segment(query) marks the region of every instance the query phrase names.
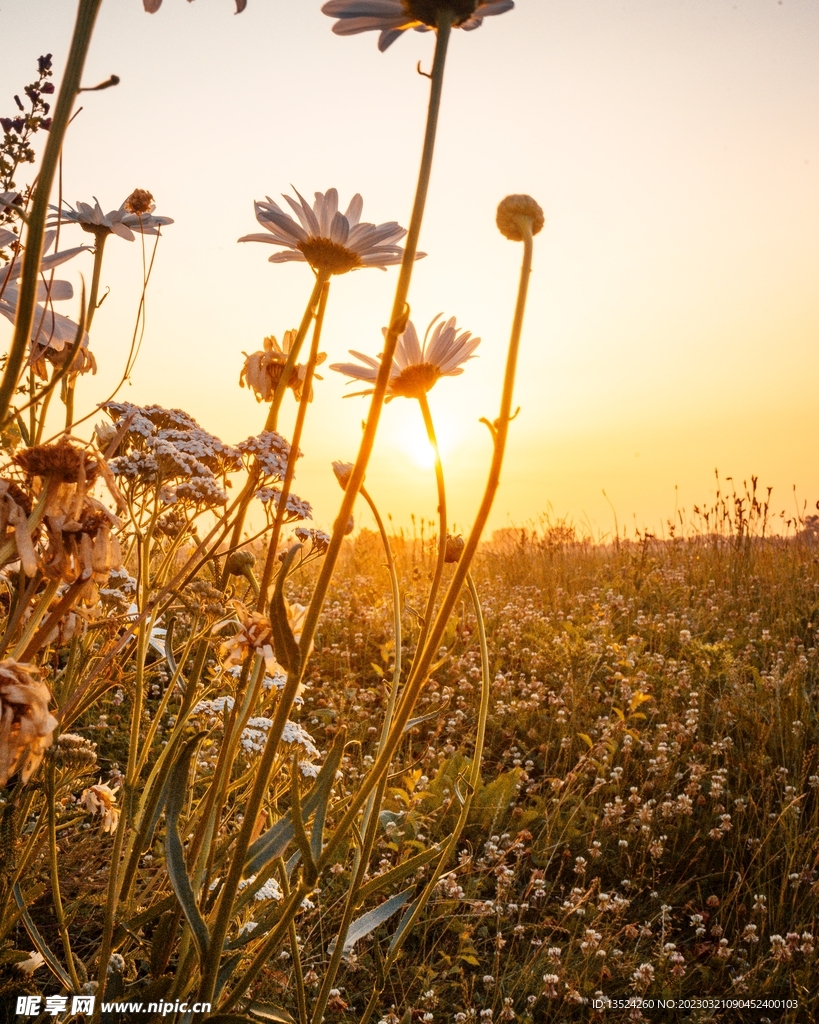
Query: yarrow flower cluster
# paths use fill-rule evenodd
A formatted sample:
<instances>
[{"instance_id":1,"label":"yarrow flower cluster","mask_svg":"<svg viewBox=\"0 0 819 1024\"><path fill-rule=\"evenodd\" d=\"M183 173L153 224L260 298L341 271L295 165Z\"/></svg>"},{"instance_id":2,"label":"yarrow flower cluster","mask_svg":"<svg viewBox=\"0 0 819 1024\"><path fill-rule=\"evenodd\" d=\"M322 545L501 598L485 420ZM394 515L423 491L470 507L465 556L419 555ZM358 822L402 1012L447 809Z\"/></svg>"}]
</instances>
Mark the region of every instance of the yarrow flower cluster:
<instances>
[{"instance_id":1,"label":"yarrow flower cluster","mask_svg":"<svg viewBox=\"0 0 819 1024\"><path fill-rule=\"evenodd\" d=\"M227 496L218 479L242 466L240 449L226 444L200 427L193 418L181 410L168 410L158 406L139 407L128 403L108 402L105 408L115 423L127 419L127 429L110 464L113 474L127 479L159 487L159 499L168 505L180 501L207 506L226 504ZM97 436L103 447L112 440L116 430L110 427L97 427Z\"/></svg>"}]
</instances>

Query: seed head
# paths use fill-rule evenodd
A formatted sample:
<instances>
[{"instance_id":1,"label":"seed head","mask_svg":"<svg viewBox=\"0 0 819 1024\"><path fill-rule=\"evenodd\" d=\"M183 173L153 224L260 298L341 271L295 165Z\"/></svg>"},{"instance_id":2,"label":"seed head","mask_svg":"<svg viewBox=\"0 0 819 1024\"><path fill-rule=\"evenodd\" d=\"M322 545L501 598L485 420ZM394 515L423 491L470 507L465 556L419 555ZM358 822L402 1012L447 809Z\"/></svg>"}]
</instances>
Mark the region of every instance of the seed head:
<instances>
[{"instance_id":1,"label":"seed head","mask_svg":"<svg viewBox=\"0 0 819 1024\"><path fill-rule=\"evenodd\" d=\"M528 223L531 227L532 236L539 233L544 226L545 220L543 210L531 196L514 194L509 196L502 200L497 209L496 223L502 234L507 238L514 241L522 241L524 237L524 225Z\"/></svg>"},{"instance_id":2,"label":"seed head","mask_svg":"<svg viewBox=\"0 0 819 1024\"><path fill-rule=\"evenodd\" d=\"M130 213L137 215L149 214L151 211L154 197L149 191L141 189L135 189L127 198L124 203L125 209Z\"/></svg>"}]
</instances>

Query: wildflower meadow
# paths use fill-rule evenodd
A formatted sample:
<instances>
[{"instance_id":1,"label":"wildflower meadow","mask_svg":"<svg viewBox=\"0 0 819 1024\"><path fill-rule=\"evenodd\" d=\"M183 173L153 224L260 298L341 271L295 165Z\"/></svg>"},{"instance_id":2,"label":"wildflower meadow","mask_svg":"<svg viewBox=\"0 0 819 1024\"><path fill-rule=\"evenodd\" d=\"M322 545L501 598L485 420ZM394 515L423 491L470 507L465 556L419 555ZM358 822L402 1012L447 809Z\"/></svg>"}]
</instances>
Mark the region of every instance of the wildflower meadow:
<instances>
[{"instance_id":1,"label":"wildflower meadow","mask_svg":"<svg viewBox=\"0 0 819 1024\"><path fill-rule=\"evenodd\" d=\"M148 297L171 267L154 263L166 236L184 228L148 188L136 187L113 209L96 199L93 161L82 199L62 195L62 156L82 94L117 89L118 76L89 85L84 73L102 0L78 0L67 62L57 76L51 54L31 55L32 81L6 86L0 157L0 311L7 321L0 393L0 1019L11 1021L339 1024L548 1024L567 1021L815 1021L819 892L819 520L803 507L781 517L756 480L719 482L712 502L677 514L663 535L620 529L595 537L562 519L497 530L489 525L508 451L514 444L527 303L538 282L537 248L548 235L548 196L497 195L496 223L515 287L506 298L506 336L490 338L448 306L446 267L435 281L440 306L413 305L412 284L428 205L450 54L515 14L513 0L315 0L340 48L361 32L385 52L410 31L431 33L423 126L414 195L393 197L406 226L343 188L298 192L282 155L266 196L247 196L247 220L234 226L243 254L299 266L304 293L270 314L277 331L250 341L238 366L225 351L226 403L246 389L257 401L253 434L224 442L188 412L127 391L145 333ZM490 345L505 352L491 410L481 410L481 482L467 527L456 526L431 392L467 387L472 362ZM390 402L410 407L433 455L427 473L437 501L398 526L370 458ZM362 421L357 453L325 467L338 483L336 509L324 522L294 487L311 419ZM352 275L389 274L394 295L380 337L363 334L350 353L324 349L324 318ZM114 351L94 344L112 249L122 244L142 253L134 332ZM335 374L350 382L350 401L331 409L320 383ZM165 17L173 0L143 0L145 16ZM95 376L114 365L117 385L102 395ZM248 0L217 0L243 15ZM81 286L62 277L82 264Z\"/></svg>"}]
</instances>

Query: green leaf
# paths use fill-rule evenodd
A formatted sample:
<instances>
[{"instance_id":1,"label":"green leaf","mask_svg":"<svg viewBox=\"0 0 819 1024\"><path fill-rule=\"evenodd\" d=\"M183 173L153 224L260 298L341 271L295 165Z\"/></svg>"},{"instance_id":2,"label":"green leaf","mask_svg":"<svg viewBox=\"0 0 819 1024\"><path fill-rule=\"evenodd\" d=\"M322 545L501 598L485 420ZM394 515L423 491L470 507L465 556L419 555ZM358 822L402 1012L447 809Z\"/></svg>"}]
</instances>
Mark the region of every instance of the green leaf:
<instances>
[{"instance_id":1,"label":"green leaf","mask_svg":"<svg viewBox=\"0 0 819 1024\"><path fill-rule=\"evenodd\" d=\"M358 890L358 897L361 903L377 892L390 886L402 880L432 860L441 852L443 844L439 843L421 853L414 855L386 872L371 879Z\"/></svg>"},{"instance_id":2,"label":"green leaf","mask_svg":"<svg viewBox=\"0 0 819 1024\"><path fill-rule=\"evenodd\" d=\"M520 769L514 769L500 775L490 783L478 789L473 798L469 818L470 824L477 824L486 829L494 829L495 822L503 820L510 803L514 799L520 775Z\"/></svg>"},{"instance_id":3,"label":"green leaf","mask_svg":"<svg viewBox=\"0 0 819 1024\"><path fill-rule=\"evenodd\" d=\"M290 810L283 817L249 847L243 871L243 875L258 874L273 858L282 856L289 844L296 837ZM313 812L322 808L322 822L346 741L346 731L342 728L336 736L334 743L309 793L302 802L302 820L306 821Z\"/></svg>"},{"instance_id":4,"label":"green leaf","mask_svg":"<svg viewBox=\"0 0 819 1024\"><path fill-rule=\"evenodd\" d=\"M12 890L15 901L20 910L24 925L32 942L36 949L43 957L52 973L57 977L68 991L72 991L72 982L47 944L40 934L29 914L19 883L14 883Z\"/></svg>"},{"instance_id":5,"label":"green leaf","mask_svg":"<svg viewBox=\"0 0 819 1024\"><path fill-rule=\"evenodd\" d=\"M247 1012L256 1020L271 1022L274 1024L295 1024L293 1017L284 1009L274 1005L266 1003L255 1003L247 1008Z\"/></svg>"},{"instance_id":6,"label":"green leaf","mask_svg":"<svg viewBox=\"0 0 819 1024\"><path fill-rule=\"evenodd\" d=\"M403 733L407 732L418 725L430 720L437 718L446 710L449 705L449 701L447 700L434 710L421 716L415 717L409 720L404 727Z\"/></svg>"},{"instance_id":7,"label":"green leaf","mask_svg":"<svg viewBox=\"0 0 819 1024\"><path fill-rule=\"evenodd\" d=\"M420 902L424 897L424 892L422 891L404 912L398 927L390 943L389 951L390 955L400 941Z\"/></svg>"},{"instance_id":8,"label":"green leaf","mask_svg":"<svg viewBox=\"0 0 819 1024\"><path fill-rule=\"evenodd\" d=\"M292 546L285 556L277 578L273 596L271 600L269 613L271 622L274 653L277 661L288 673L297 674L301 666L301 653L289 623L283 592L284 584L293 560L302 547L301 543Z\"/></svg>"},{"instance_id":9,"label":"green leaf","mask_svg":"<svg viewBox=\"0 0 819 1024\"><path fill-rule=\"evenodd\" d=\"M344 954L350 953L357 942L368 935L400 909L411 897L415 889L415 885L391 897L379 906L353 921L347 933L344 944ZM328 952L332 953L335 943L334 939L328 948Z\"/></svg>"},{"instance_id":10,"label":"green leaf","mask_svg":"<svg viewBox=\"0 0 819 1024\"><path fill-rule=\"evenodd\" d=\"M199 743L206 734L203 730L190 740L184 747L179 759L174 763L169 773L165 796L167 825L166 844L166 864L171 886L181 906L190 927L201 962L205 962L210 944L210 936L205 922L198 907L185 861L184 850L178 828L178 821L188 789L188 778L191 760Z\"/></svg>"}]
</instances>

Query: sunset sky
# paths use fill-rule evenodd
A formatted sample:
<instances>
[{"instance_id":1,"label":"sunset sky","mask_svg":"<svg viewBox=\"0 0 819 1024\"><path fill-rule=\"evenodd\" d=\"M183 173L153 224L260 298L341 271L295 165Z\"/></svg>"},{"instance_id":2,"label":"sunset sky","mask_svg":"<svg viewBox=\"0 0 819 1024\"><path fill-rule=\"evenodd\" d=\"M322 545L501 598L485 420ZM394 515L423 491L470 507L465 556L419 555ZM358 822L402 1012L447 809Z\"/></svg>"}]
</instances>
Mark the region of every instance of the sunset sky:
<instances>
[{"instance_id":1,"label":"sunset sky","mask_svg":"<svg viewBox=\"0 0 819 1024\"><path fill-rule=\"evenodd\" d=\"M484 340L462 377L440 380L429 396L442 441L453 519L468 529L490 458L489 435L478 418L496 416L521 252L494 227L494 207L507 193L528 192L543 206L548 223L538 237L510 447L491 527L528 523L547 511L600 535L618 523L659 531L669 516L713 496L714 472L773 486L776 509L819 500L816 449L819 360L819 5L812 0L518 0L517 8L470 33L453 33L430 197L410 302L420 329L442 310ZM237 384L244 355L298 323L313 282L307 265L270 265L271 247L235 241L257 229L252 200L338 187L342 206L361 191L365 220L409 222L429 84L415 69L431 65L433 35L407 33L382 55L375 34L336 37L317 0L252 0L238 17L231 0L165 0L157 15L144 14L140 0L105 0L84 77L89 86L116 73L120 86L84 96L65 148L63 196L115 209L135 187L148 188L174 224L163 231L148 299L147 333L125 400L184 408L223 440L236 442L262 429L266 409ZM317 524L329 526L341 497L329 461L354 459L367 400L344 397L345 379L324 367L306 428L295 490L314 504ZM423 427L416 402L391 402L366 480L374 499L399 524L435 513L434 478L424 459ZM13 95L35 76L37 55L53 52L58 83L76 6L68 0L0 0L0 115L14 113ZM91 341L101 372L79 384L78 408L102 399L119 373L131 337L141 281L140 244L109 240L102 280L112 291L96 317ZM350 347L377 355L398 274L363 270L333 280L322 345L329 363L346 360ZM90 278L91 256L75 259L64 276ZM77 227L65 227L64 245L89 240ZM289 397L282 432L290 431L294 406ZM61 303L58 310L76 317L76 303Z\"/></svg>"}]
</instances>

